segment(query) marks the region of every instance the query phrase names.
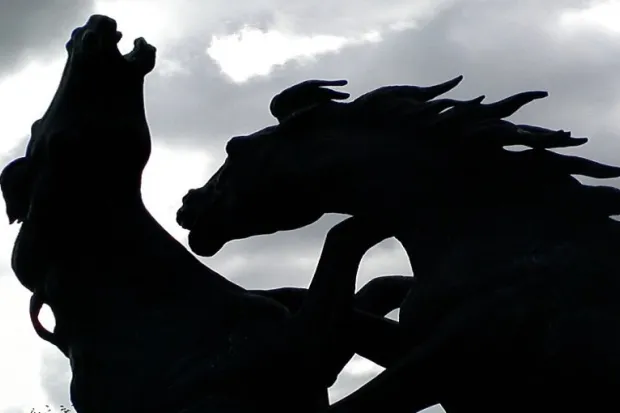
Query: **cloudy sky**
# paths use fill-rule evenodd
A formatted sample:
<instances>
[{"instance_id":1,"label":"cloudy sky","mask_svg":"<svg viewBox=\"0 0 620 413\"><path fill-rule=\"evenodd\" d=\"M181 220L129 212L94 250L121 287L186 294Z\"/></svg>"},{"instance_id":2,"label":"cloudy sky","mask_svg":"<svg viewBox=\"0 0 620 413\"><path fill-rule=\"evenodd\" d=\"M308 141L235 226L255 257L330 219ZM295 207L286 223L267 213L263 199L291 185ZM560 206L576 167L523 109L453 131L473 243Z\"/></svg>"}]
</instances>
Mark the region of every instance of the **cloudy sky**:
<instances>
[{"instance_id":1,"label":"cloudy sky","mask_svg":"<svg viewBox=\"0 0 620 413\"><path fill-rule=\"evenodd\" d=\"M158 220L184 244L187 234L174 223L174 215L186 190L202 185L223 159L225 141L233 135L248 133L273 123L267 107L272 95L293 83L310 78L347 78L350 82L346 89L355 96L384 84L432 84L463 74L466 80L450 95L461 98L486 94L490 101L526 89L548 90L551 96L526 108L514 118L544 126L572 130L576 135L592 137L592 141L578 152L604 162L620 163L620 129L616 124L620 103L620 1L548 0L344 0L236 0L107 0L3 0L0 21L0 164L22 154L31 123L43 114L55 90L65 58L64 43L73 28L83 24L91 13L103 13L115 18L125 36L120 47L129 51L133 38L143 36L158 48L158 65L146 82L146 103L154 140L154 151L144 176L145 202ZM16 413L68 404L69 365L59 352L37 338L27 317L29 294L15 279L10 269L10 250L18 229L0 218L0 413ZM327 229L342 217L330 216L303 230L235 242L204 263L247 288L307 286ZM411 273L400 245L389 240L372 249L361 264L360 284L378 274ZM346 395L380 371L368 361L357 358L345 370L331 393L334 400ZM43 323L53 327L53 318L46 312Z\"/></svg>"}]
</instances>

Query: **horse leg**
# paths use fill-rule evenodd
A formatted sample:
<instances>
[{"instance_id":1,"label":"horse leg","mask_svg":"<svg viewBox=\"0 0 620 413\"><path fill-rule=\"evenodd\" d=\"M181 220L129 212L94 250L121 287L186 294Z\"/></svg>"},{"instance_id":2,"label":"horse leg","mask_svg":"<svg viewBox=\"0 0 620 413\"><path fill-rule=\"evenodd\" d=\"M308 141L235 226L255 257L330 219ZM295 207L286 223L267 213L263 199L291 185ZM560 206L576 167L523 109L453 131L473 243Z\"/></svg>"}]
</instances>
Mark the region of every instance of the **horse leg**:
<instances>
[{"instance_id":1,"label":"horse leg","mask_svg":"<svg viewBox=\"0 0 620 413\"><path fill-rule=\"evenodd\" d=\"M400 307L412 284L413 277L409 276L393 275L386 275L377 277L371 280L360 289L354 296L354 309L376 316L385 316L390 312ZM303 306L308 294L308 289L300 287L282 287L280 288L265 290L249 290L250 293L263 296L274 300L285 306L292 313L296 313Z\"/></svg>"},{"instance_id":2,"label":"horse leg","mask_svg":"<svg viewBox=\"0 0 620 413\"><path fill-rule=\"evenodd\" d=\"M310 369L322 369L320 375L327 379L326 384L332 385L340 372L353 355L355 338L350 332L368 327L366 320L376 321L373 316L353 310L356 277L359 265L366 251L376 244L391 236L389 230L373 223L356 218L349 218L332 228L328 234L313 278L303 305L289 323L291 338L303 351L304 361ZM398 325L381 317L379 324L383 326L389 325L389 331L398 331ZM350 330L353 322L355 329Z\"/></svg>"},{"instance_id":3,"label":"horse leg","mask_svg":"<svg viewBox=\"0 0 620 413\"><path fill-rule=\"evenodd\" d=\"M463 303L459 308L444 317L427 336L408 352L403 351L394 364L355 392L334 404L328 411L332 413L410 413L419 411L444 401L477 399L484 400L483 389L476 395L462 393L472 388L471 381L477 379L473 376L482 373L476 369L478 359L487 356L484 347L480 347L480 330L493 325L492 320L497 309L504 305L502 296L486 295ZM464 406L459 402L454 411L471 411L471 404L467 405L467 410L459 409ZM494 409L490 404L486 406L480 406L481 411L490 411ZM405 337L403 346L410 341Z\"/></svg>"},{"instance_id":4,"label":"horse leg","mask_svg":"<svg viewBox=\"0 0 620 413\"><path fill-rule=\"evenodd\" d=\"M374 315L383 316L400 307L413 285L414 277L410 276L393 275L383 276L374 278L367 283L355 294L354 303L354 308Z\"/></svg>"},{"instance_id":5,"label":"horse leg","mask_svg":"<svg viewBox=\"0 0 620 413\"><path fill-rule=\"evenodd\" d=\"M344 328L341 341L345 346L339 345L332 355L331 363L335 366L341 365L340 371L351 358L354 352L384 368L391 366L411 349L404 337L402 329L398 322L384 318L388 313L399 307L409 293L412 286L414 278L410 276L398 276L394 275L374 278L365 285L354 296L354 310L348 324Z\"/></svg>"},{"instance_id":6,"label":"horse leg","mask_svg":"<svg viewBox=\"0 0 620 413\"><path fill-rule=\"evenodd\" d=\"M390 275L375 278L362 287L354 297L354 308L349 322L343 327L341 337L337 345L333 346L333 352L326 357L325 364L333 367L334 371L340 372L356 353L383 367L387 367L392 364L402 356L407 348L403 346L402 333L397 322L383 317L390 312L398 308L407 294L414 278L410 276ZM304 288L285 287L271 290L251 290L252 293L271 298L286 306L293 313L297 312L302 307L309 291Z\"/></svg>"}]
</instances>

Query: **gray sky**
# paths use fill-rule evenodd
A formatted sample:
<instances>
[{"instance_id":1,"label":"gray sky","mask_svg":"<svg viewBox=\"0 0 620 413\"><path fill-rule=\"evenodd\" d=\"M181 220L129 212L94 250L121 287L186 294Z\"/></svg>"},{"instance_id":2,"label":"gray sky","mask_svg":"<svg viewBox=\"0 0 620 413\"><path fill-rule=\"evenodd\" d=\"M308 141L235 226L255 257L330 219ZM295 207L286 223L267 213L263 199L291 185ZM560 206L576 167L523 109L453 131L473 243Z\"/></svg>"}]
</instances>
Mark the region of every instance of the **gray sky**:
<instances>
[{"instance_id":1,"label":"gray sky","mask_svg":"<svg viewBox=\"0 0 620 413\"><path fill-rule=\"evenodd\" d=\"M145 199L152 212L175 237L185 242L186 234L173 221L182 196L190 188L202 185L223 159L225 141L234 135L248 133L274 122L267 109L271 97L285 87L308 78L346 78L350 82L346 89L355 96L385 84L434 84L463 73L465 80L450 96L464 98L485 94L490 101L525 89L549 90L550 96L525 108L515 119L549 127L566 129L593 140L578 152L604 162L620 163L620 132L615 123L620 106L620 1L534 0L435 0L431 1L375 0L304 1L300 0L209 0L134 0L90 2L86 0L4 0L0 20L0 158L3 164L22 152L30 126L46 108L57 85L65 55L64 44L72 29L84 23L91 12L105 13L116 19L125 36L121 47L128 49L134 37L144 36L158 48L158 66L146 82L147 108L156 147L143 179ZM35 337L27 316L29 293L18 284L9 268L10 251L17 229L0 217L0 351L0 413L30 412L30 408L67 404L69 366L60 353ZM202 262L249 289L308 284L327 229L341 217L331 216L301 230L233 242L214 257ZM388 240L369 252L361 267L360 284L379 274L411 272L399 244ZM374 376L378 370L359 358L348 366L331 393L336 400ZM48 313L44 323L54 325Z\"/></svg>"}]
</instances>

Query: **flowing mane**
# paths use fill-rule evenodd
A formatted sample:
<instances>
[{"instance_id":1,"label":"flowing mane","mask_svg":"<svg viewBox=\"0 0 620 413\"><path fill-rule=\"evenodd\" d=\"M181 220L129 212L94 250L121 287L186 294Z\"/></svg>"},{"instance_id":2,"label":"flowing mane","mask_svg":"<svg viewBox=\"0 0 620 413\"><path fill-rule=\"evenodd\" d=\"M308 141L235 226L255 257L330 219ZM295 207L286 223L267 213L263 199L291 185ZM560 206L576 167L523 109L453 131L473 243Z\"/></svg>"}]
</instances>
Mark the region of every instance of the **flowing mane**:
<instances>
[{"instance_id":1,"label":"flowing mane","mask_svg":"<svg viewBox=\"0 0 620 413\"><path fill-rule=\"evenodd\" d=\"M483 103L484 95L468 100L461 100L439 97L459 84L463 77L459 76L446 82L431 87L409 86L385 86L366 93L349 102L336 102L349 96L323 87L327 85L345 85L345 81L307 81L292 87L275 96L270 106L272 112L280 121L277 126L257 133L257 138L268 139L269 133L283 136L287 139L320 139L325 136L336 139L344 139L361 134L367 139L374 139L401 147L405 154L411 146L423 144L444 152L459 153L454 159L459 163L448 166L455 175L466 170L471 178L476 177L507 189L510 194L503 194L518 199L527 194L536 195L536 202L542 196L556 204L570 199L573 207L582 215L608 216L620 214L620 189L608 186L592 186L581 183L573 175L602 179L620 177L620 167L602 164L586 158L553 152L548 149L575 147L585 144L589 139L572 137L570 132L511 122L506 119L530 102L547 96L547 92L531 91L519 93L489 104ZM509 151L506 146L523 146L531 149L520 151ZM348 127L354 130L350 133L341 132ZM253 133L241 139L253 139ZM331 128L340 132L329 134Z\"/></svg>"}]
</instances>

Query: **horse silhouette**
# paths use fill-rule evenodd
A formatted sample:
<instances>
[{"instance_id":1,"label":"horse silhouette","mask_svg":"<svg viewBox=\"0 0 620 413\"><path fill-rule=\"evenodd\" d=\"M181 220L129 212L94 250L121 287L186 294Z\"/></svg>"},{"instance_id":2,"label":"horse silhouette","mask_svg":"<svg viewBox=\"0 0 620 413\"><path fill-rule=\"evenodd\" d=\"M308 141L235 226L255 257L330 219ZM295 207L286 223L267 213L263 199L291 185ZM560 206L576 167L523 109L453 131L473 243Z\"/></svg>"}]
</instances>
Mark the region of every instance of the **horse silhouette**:
<instances>
[{"instance_id":1,"label":"horse silhouette","mask_svg":"<svg viewBox=\"0 0 620 413\"><path fill-rule=\"evenodd\" d=\"M548 95L540 91L523 92L491 104L483 104L484 96L465 101L440 97L461 82L461 76L435 86L385 86L345 103L349 95L328 87L346 85L346 81L309 80L296 85L275 96L270 108L278 123L246 136L236 136L227 143L227 159L205 186L187 192L176 221L189 231L190 249L202 256L214 255L228 241L303 227L327 213L344 213L392 225L410 260L415 275L412 288L401 307L399 323L383 331L384 351L373 359L388 369L329 410L335 412L412 412L440 402L448 412L576 411L617 406L613 389L620 385L620 258L620 225L610 217L620 213L620 191L612 187L583 185L573 174L602 179L620 177L620 169L575 156L557 153L554 149L583 145L588 139L572 137L570 133L529 125L518 125L505 119L524 105Z\"/></svg>"}]
</instances>

